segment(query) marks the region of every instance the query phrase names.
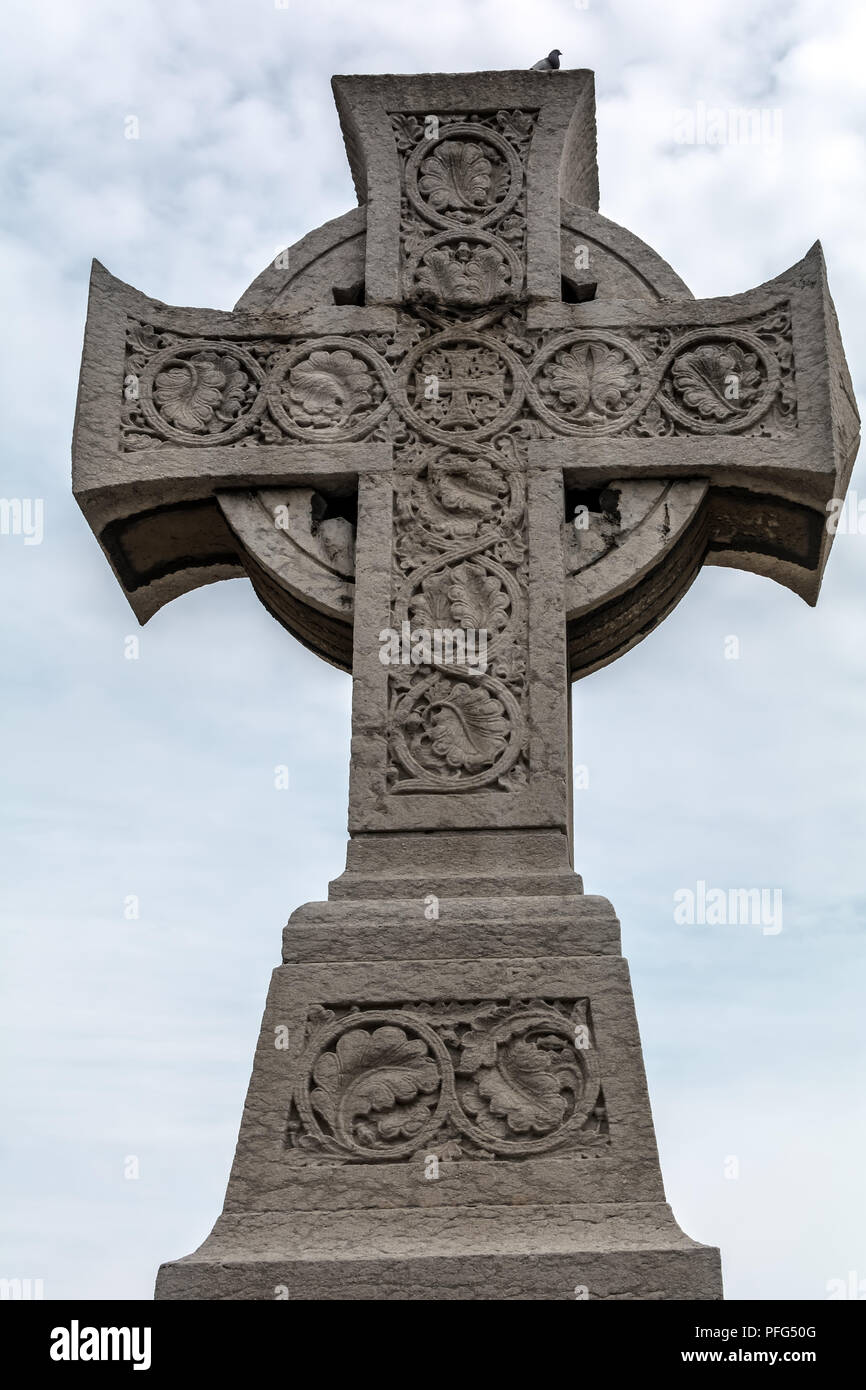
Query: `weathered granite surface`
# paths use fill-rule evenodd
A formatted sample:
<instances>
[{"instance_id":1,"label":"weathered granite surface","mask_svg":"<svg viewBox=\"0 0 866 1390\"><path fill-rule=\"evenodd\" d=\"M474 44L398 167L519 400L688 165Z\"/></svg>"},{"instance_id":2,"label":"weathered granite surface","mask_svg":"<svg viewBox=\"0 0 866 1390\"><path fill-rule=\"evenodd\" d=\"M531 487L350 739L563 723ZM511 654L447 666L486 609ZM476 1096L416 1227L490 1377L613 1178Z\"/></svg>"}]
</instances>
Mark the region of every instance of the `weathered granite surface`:
<instances>
[{"instance_id":1,"label":"weathered granite surface","mask_svg":"<svg viewBox=\"0 0 866 1390\"><path fill-rule=\"evenodd\" d=\"M310 649L354 675L348 861L324 902L294 912L270 991L223 1214L200 1251L160 1268L157 1298L720 1298L719 1253L685 1237L665 1204L631 992L612 905L585 895L572 861L569 682L610 662L648 634L677 603L705 562L764 573L815 603L832 538L823 521L828 499L844 495L858 442L858 420L819 246L785 274L742 295L699 301L649 247L599 214L592 73L563 71L334 78L335 98L361 207L303 237L260 275L231 313L163 306L94 267L74 443L74 491L140 621L198 584L245 573L270 613ZM383 663L383 632L485 633L486 664L436 657Z\"/></svg>"}]
</instances>

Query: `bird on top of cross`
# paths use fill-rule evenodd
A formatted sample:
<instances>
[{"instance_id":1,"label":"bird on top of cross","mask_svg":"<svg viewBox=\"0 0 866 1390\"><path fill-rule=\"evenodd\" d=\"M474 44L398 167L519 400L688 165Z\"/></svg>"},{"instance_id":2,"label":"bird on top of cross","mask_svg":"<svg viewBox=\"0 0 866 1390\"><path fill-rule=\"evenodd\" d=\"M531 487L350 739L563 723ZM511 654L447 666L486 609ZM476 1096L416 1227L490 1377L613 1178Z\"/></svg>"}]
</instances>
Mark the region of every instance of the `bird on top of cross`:
<instances>
[{"instance_id":1,"label":"bird on top of cross","mask_svg":"<svg viewBox=\"0 0 866 1390\"><path fill-rule=\"evenodd\" d=\"M554 49L544 58L535 63L529 70L547 72L560 69L560 64L561 50Z\"/></svg>"}]
</instances>

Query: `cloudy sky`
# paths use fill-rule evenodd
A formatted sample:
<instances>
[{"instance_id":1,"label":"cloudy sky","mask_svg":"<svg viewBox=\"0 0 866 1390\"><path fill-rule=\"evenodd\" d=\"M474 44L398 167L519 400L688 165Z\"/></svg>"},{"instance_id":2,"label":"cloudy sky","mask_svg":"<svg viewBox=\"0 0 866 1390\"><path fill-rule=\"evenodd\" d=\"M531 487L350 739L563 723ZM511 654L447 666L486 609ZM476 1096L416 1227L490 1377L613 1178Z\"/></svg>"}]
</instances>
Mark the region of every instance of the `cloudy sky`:
<instances>
[{"instance_id":1,"label":"cloudy sky","mask_svg":"<svg viewBox=\"0 0 866 1390\"><path fill-rule=\"evenodd\" d=\"M7 0L2 17L2 449L0 497L45 499L43 543L2 535L3 898L3 1224L0 1276L44 1279L46 1297L150 1297L158 1262L190 1252L206 1235L222 1203L262 1007L287 913L325 891L344 863L350 681L295 644L262 609L245 580L207 587L166 608L143 630L138 661L123 656L136 621L69 492L69 450L91 256L155 299L228 309L279 248L355 204L328 83L331 74L523 68L557 45L566 65L596 70L602 211L659 250L698 295L734 294L786 269L821 236L857 393L863 389L866 12L837 0L588 0L444 0L423 4L345 0L142 0ZM838 536L817 609L757 576L707 568L672 617L645 644L575 688L575 761L589 767L589 787L577 793L577 862L589 890L614 901L630 960L667 1192L682 1227L695 1238L721 1247L729 1297L823 1299L831 1279L866 1278L864 1067L866 534ZM697 884L782 889L783 931L677 924L672 895ZM678 113L700 106L781 112L781 139L758 145L680 145L674 137ZM274 765L290 766L289 790L274 789ZM728 636L739 637L740 659L724 658ZM124 138L128 116L138 117L140 139ZM866 466L851 483L866 498Z\"/></svg>"}]
</instances>

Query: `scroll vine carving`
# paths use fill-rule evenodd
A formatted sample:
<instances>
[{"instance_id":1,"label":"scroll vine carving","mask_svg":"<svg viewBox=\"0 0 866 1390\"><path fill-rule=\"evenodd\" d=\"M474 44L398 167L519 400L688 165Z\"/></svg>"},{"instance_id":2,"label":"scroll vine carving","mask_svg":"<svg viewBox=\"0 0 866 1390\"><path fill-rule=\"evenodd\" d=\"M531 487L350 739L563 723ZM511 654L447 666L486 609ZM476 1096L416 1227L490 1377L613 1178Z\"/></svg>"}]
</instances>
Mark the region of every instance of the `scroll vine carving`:
<instances>
[{"instance_id":1,"label":"scroll vine carving","mask_svg":"<svg viewBox=\"0 0 866 1390\"><path fill-rule=\"evenodd\" d=\"M402 471L396 477L393 620L396 627L407 621L413 630L461 630L485 634L486 669L482 672L457 663L400 668L391 673L388 730L391 755L390 788L397 793L492 789L507 791L524 784L528 773L526 704L527 570L525 459L517 441L506 435L497 448L467 452L448 448Z\"/></svg>"},{"instance_id":2,"label":"scroll vine carving","mask_svg":"<svg viewBox=\"0 0 866 1390\"><path fill-rule=\"evenodd\" d=\"M288 1158L296 1164L393 1163L432 1153L446 1160L518 1160L567 1152L603 1152L609 1145L607 1114L597 1061L588 999L550 999L417 1002L400 1005L317 1006L309 1012L292 1092L286 1134Z\"/></svg>"},{"instance_id":3,"label":"scroll vine carving","mask_svg":"<svg viewBox=\"0 0 866 1390\"><path fill-rule=\"evenodd\" d=\"M532 437L738 433L780 438L797 429L796 392L789 307L782 304L762 317L716 328L634 328L528 332L519 308L504 308L452 324L428 317L423 307L399 314L395 332L289 339L198 339L135 320L129 320L121 422L122 448L132 450L169 444L254 446L291 438L349 440L367 437L450 443L490 440L521 416L533 421Z\"/></svg>"}]
</instances>

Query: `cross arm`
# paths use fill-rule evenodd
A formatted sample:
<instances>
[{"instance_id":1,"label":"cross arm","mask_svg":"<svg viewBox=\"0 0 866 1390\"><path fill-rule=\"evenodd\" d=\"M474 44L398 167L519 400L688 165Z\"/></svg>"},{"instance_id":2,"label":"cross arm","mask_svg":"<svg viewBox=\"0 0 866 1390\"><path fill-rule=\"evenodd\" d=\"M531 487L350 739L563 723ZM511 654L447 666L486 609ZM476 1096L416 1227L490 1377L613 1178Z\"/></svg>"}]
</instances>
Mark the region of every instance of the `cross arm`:
<instances>
[{"instance_id":1,"label":"cross arm","mask_svg":"<svg viewBox=\"0 0 866 1390\"><path fill-rule=\"evenodd\" d=\"M344 669L350 669L354 579L352 522L359 474L391 466L389 442L333 440L327 425L302 422L292 396L292 369L307 370L308 385L316 387L312 353L339 354L339 343L360 325L369 334L393 329L393 313L347 306L315 311L315 336L310 314L257 315L175 307L150 299L94 263L73 442L73 491L138 619L143 623L169 600L205 583L246 574L268 609L304 643ZM367 428L386 397L370 372L359 417Z\"/></svg>"},{"instance_id":2,"label":"cross arm","mask_svg":"<svg viewBox=\"0 0 866 1390\"><path fill-rule=\"evenodd\" d=\"M562 466L569 514L587 514L586 527L566 527L566 604L572 677L583 675L616 658L647 633L676 605L704 563L741 568L775 579L814 605L834 535L826 524L828 502L845 495L859 441L859 419L819 244L785 274L743 294L716 299L664 301L652 306L608 302L575 306L567 325L563 309L548 310L544 348L534 370L535 409L556 434L533 446L534 455Z\"/></svg>"}]
</instances>

